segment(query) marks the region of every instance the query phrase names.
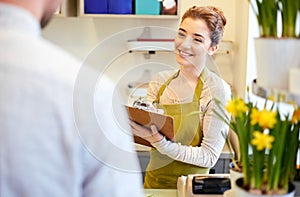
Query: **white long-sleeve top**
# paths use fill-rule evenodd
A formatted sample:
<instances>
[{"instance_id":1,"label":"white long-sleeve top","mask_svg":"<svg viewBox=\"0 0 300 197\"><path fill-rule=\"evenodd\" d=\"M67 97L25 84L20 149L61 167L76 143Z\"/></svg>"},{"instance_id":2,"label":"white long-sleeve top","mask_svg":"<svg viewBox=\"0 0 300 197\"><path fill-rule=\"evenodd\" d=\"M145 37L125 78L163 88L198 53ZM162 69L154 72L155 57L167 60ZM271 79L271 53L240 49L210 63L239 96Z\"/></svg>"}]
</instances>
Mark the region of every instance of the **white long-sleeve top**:
<instances>
[{"instance_id":1,"label":"white long-sleeve top","mask_svg":"<svg viewBox=\"0 0 300 197\"><path fill-rule=\"evenodd\" d=\"M216 116L213 110L220 111L214 100L215 98L221 101L224 106L231 96L230 86L216 74L210 71L208 71L201 79L203 82L203 87L200 98L199 115L201 128L203 133L203 139L201 145L194 147L184 145L170 141L165 138L158 142L151 144L160 152L175 160L203 167L213 167L217 161L222 151L228 132L229 126ZM160 104L170 104L186 102L192 102L194 92L180 73L177 78L173 79L160 98ZM164 71L157 74L149 84L147 95L147 101L152 102L157 98L158 92L162 84L172 76L176 71ZM178 97L174 97L175 94Z\"/></svg>"},{"instance_id":2,"label":"white long-sleeve top","mask_svg":"<svg viewBox=\"0 0 300 197\"><path fill-rule=\"evenodd\" d=\"M142 196L142 177L139 171L139 165L133 144L132 136L119 127L112 115L112 94L113 84L103 75L102 83L95 95L99 98L94 104L92 98L84 91L86 86L85 82L90 82L96 73L91 71L81 78L77 78L81 72L79 62L63 51L40 36L41 30L38 21L28 12L19 8L0 3L0 197L97 197ZM95 106L95 111L99 110L96 117L88 111L86 106ZM120 115L119 120L126 119L124 110ZM96 123L97 118L102 125ZM74 91L75 83L77 91Z\"/></svg>"}]
</instances>

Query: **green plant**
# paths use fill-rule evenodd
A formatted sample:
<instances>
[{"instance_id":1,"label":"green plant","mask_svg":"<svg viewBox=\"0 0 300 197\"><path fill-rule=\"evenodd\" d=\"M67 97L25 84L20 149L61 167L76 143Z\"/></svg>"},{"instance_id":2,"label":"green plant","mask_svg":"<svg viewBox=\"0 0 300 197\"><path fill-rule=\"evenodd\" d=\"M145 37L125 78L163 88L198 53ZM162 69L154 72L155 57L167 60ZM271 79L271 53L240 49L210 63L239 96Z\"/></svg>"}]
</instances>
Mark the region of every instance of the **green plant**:
<instances>
[{"instance_id":1,"label":"green plant","mask_svg":"<svg viewBox=\"0 0 300 197\"><path fill-rule=\"evenodd\" d=\"M300 0L293 0L295 1L287 0L280 0L281 5L279 9L280 9L281 14L282 18L282 37L296 37L296 29L297 15L300 10Z\"/></svg>"},{"instance_id":2,"label":"green plant","mask_svg":"<svg viewBox=\"0 0 300 197\"><path fill-rule=\"evenodd\" d=\"M256 16L259 27L260 35L262 37L278 37L278 30L281 30L282 34L279 36L284 37L295 37L299 36L296 31L297 21L297 16L300 10L300 0L249 0L251 7L254 12ZM281 16L281 24L277 22L280 20L278 16Z\"/></svg>"},{"instance_id":3,"label":"green plant","mask_svg":"<svg viewBox=\"0 0 300 197\"><path fill-rule=\"evenodd\" d=\"M268 108L266 103L262 109L260 109L252 102L248 98L246 103L242 98L233 98L226 106L226 110L232 115L231 119L228 119L224 110L220 113L216 111L217 116L227 123L230 127L238 136L240 148L240 157L238 162L241 166L243 174L243 181L244 187L261 194L278 194L287 193L289 181L293 180L296 173L296 159L299 143L300 113L300 108L296 107L293 112L292 116L280 114L278 107L278 103L275 102ZM219 107L222 111L221 103L216 100ZM252 152L250 160L249 150Z\"/></svg>"}]
</instances>

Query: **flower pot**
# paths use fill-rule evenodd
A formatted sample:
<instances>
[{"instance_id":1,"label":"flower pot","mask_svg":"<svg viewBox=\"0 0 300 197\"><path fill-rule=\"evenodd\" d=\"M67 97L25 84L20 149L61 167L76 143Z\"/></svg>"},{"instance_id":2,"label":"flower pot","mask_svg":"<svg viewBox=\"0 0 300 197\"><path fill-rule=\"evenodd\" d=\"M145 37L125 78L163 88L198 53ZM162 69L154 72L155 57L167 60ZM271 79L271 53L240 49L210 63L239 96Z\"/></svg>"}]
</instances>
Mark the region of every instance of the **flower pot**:
<instances>
[{"instance_id":1,"label":"flower pot","mask_svg":"<svg viewBox=\"0 0 300 197\"><path fill-rule=\"evenodd\" d=\"M288 193L284 194L266 195L257 195L250 193L242 187L243 183L243 178L238 178L236 181L236 187L234 191L235 196L238 197L256 197L260 196L261 197L294 197L295 195L295 187L291 182L289 185L289 189Z\"/></svg>"},{"instance_id":2,"label":"flower pot","mask_svg":"<svg viewBox=\"0 0 300 197\"><path fill-rule=\"evenodd\" d=\"M234 163L232 162L230 162L229 167L230 180L231 184L231 188L234 190L236 186L236 180L239 178L243 177L243 173L238 171L234 169Z\"/></svg>"},{"instance_id":3,"label":"flower pot","mask_svg":"<svg viewBox=\"0 0 300 197\"><path fill-rule=\"evenodd\" d=\"M299 180L295 180L291 182L294 184L295 188L295 196L300 196L300 181Z\"/></svg>"},{"instance_id":4,"label":"flower pot","mask_svg":"<svg viewBox=\"0 0 300 197\"><path fill-rule=\"evenodd\" d=\"M256 38L255 41L256 66L257 70L257 84L267 89L288 90L289 84L288 85L289 77L289 70L292 68L300 67L300 57L299 53L300 47L300 39L292 38L273 39L271 38Z\"/></svg>"}]
</instances>

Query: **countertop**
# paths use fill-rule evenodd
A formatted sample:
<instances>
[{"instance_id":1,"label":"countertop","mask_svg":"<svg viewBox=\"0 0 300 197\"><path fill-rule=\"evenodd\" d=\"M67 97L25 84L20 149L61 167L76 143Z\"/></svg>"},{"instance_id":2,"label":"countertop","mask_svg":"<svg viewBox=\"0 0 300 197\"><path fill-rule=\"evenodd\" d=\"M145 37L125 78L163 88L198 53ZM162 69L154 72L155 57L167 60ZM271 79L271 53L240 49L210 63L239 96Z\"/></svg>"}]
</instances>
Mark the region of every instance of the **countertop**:
<instances>
[{"instance_id":1,"label":"countertop","mask_svg":"<svg viewBox=\"0 0 300 197\"><path fill-rule=\"evenodd\" d=\"M231 189L228 190L223 193L225 194L197 194L195 195L192 190L192 181L195 175L196 176L202 176L199 174L191 174L184 178L184 177L179 178L177 184L178 188L176 189L144 189L144 197L224 197L222 196L229 197L234 197L234 196ZM230 178L230 174L212 174L208 175L204 175L206 178L207 176L214 177L223 177ZM180 181L184 181L186 182L183 186Z\"/></svg>"},{"instance_id":2,"label":"countertop","mask_svg":"<svg viewBox=\"0 0 300 197\"><path fill-rule=\"evenodd\" d=\"M152 197L177 197L177 190L175 189L144 189L144 197L149 197L147 196Z\"/></svg>"},{"instance_id":3,"label":"countertop","mask_svg":"<svg viewBox=\"0 0 300 197\"><path fill-rule=\"evenodd\" d=\"M173 189L144 189L144 197L178 197L177 192L177 190ZM198 195L196 196L203 197L218 197L222 196L227 197L234 197L234 193L233 195L232 190L228 190L223 194L225 195Z\"/></svg>"}]
</instances>

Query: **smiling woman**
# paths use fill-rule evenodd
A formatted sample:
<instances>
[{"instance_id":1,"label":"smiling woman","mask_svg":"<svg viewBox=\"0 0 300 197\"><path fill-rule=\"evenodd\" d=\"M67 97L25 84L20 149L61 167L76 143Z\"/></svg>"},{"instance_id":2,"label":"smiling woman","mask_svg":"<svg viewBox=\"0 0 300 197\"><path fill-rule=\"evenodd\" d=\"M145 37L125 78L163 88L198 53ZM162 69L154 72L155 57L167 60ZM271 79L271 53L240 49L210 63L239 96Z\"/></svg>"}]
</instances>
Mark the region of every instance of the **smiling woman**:
<instances>
[{"instance_id":1,"label":"smiling woman","mask_svg":"<svg viewBox=\"0 0 300 197\"><path fill-rule=\"evenodd\" d=\"M176 188L177 178L182 175L195 174L204 174L209 173L209 169L215 165L222 151L228 131L228 126L222 121L213 115L213 110L219 110L214 101L215 97L223 103L230 99L231 93L229 85L221 78L206 67L208 58L218 50L219 44L223 34L223 30L226 20L222 12L214 7L198 7L194 6L186 11L182 18L175 41L175 53L177 62L179 65L179 70L165 71L158 73L149 84L147 95L147 101L154 107L164 110L164 113L174 117L175 138L172 140L168 140L158 132L156 127L152 127L150 133L154 136L145 138L154 146L150 153L150 161L147 168L144 184L145 188ZM134 124L135 135L141 136L149 135L149 131L138 125Z\"/></svg>"}]
</instances>

